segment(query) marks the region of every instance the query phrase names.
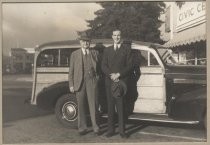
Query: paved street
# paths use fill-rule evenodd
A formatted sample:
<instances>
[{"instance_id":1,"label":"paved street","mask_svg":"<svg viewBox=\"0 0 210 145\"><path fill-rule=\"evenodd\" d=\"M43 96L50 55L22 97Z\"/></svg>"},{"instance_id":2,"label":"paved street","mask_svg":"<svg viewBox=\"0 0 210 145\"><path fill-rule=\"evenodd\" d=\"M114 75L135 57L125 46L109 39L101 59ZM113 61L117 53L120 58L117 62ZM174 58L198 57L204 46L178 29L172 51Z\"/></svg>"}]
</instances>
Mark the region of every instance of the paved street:
<instances>
[{"instance_id":1,"label":"paved street","mask_svg":"<svg viewBox=\"0 0 210 145\"><path fill-rule=\"evenodd\" d=\"M95 136L90 127L90 131L87 135L80 137L76 129L72 129L63 127L56 119L53 113L44 111L28 104L24 104L24 100L31 96L31 87L32 85L30 76L7 76L3 78L3 143L11 143L9 144L18 143L79 143L94 143L99 142L97 143L127 142L131 143L140 142L206 142L206 134L203 129L196 125L185 125L169 124L148 122L130 121L126 128L127 133L130 135L128 139L121 139L119 135L117 134L110 138L106 138L104 134L98 137ZM105 132L107 128L106 123L102 125L102 131Z\"/></svg>"},{"instance_id":2,"label":"paved street","mask_svg":"<svg viewBox=\"0 0 210 145\"><path fill-rule=\"evenodd\" d=\"M90 131L87 135L80 137L76 129L71 129L65 128L58 123L54 115L49 115L40 117L21 120L18 121L5 123L3 129L3 139L4 143L77 143L87 143L94 142L92 143L98 142L102 143L121 142L201 142L205 141L205 135L203 131L194 127L180 127L171 127L158 124L143 125L139 123L132 124L128 124L126 127L127 132L129 132L130 136L128 139L123 139L117 134L110 138L106 138L104 135L98 136L100 137L95 136L90 127ZM106 125L102 125L102 131L106 131Z\"/></svg>"},{"instance_id":3,"label":"paved street","mask_svg":"<svg viewBox=\"0 0 210 145\"><path fill-rule=\"evenodd\" d=\"M12 121L27 118L34 117L42 115L49 114L49 112L42 110L36 107L29 104L25 103L25 100L31 97L32 87L32 79L31 75L16 75L18 76L12 75L5 75L7 76L3 76L3 84L2 86L3 90L2 95L3 93L2 101L3 121L4 122Z\"/></svg>"}]
</instances>

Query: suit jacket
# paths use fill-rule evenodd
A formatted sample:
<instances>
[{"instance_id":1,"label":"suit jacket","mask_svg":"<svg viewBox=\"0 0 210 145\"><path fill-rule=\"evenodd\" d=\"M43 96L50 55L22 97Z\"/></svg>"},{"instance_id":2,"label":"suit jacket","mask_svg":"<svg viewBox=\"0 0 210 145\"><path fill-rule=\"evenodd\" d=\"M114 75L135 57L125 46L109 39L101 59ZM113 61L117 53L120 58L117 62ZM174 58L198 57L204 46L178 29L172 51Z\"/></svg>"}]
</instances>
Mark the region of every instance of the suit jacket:
<instances>
[{"instance_id":1,"label":"suit jacket","mask_svg":"<svg viewBox=\"0 0 210 145\"><path fill-rule=\"evenodd\" d=\"M74 90L77 91L78 91L81 85L83 78L83 63L82 56L83 54L81 49L74 51L71 55L70 61L69 76L69 88L72 87L74 87ZM92 49L90 49L90 53L91 59L93 66L94 70L97 76L98 70L98 63L99 55L97 51Z\"/></svg>"},{"instance_id":2,"label":"suit jacket","mask_svg":"<svg viewBox=\"0 0 210 145\"><path fill-rule=\"evenodd\" d=\"M104 50L102 61L102 66L101 66L103 73L107 76L105 77L110 78L110 74L119 72L120 74L120 79L125 80L129 77L133 68L133 66L131 54L131 49L129 44L126 44L122 43L120 48L119 49L115 51L114 49L114 45L111 46Z\"/></svg>"}]
</instances>

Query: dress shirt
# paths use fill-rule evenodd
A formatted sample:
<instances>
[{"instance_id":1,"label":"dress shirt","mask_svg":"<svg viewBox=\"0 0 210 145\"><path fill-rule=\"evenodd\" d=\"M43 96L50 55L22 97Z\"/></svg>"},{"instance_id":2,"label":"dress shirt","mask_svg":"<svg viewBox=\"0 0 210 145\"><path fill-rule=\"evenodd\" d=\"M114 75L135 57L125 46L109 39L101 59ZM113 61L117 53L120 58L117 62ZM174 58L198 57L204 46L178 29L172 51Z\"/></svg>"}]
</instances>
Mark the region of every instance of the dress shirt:
<instances>
[{"instance_id":1,"label":"dress shirt","mask_svg":"<svg viewBox=\"0 0 210 145\"><path fill-rule=\"evenodd\" d=\"M116 50L120 48L121 44L122 43L118 44L114 44L114 50Z\"/></svg>"},{"instance_id":2,"label":"dress shirt","mask_svg":"<svg viewBox=\"0 0 210 145\"><path fill-rule=\"evenodd\" d=\"M89 54L89 49L86 49L82 48L83 55Z\"/></svg>"}]
</instances>

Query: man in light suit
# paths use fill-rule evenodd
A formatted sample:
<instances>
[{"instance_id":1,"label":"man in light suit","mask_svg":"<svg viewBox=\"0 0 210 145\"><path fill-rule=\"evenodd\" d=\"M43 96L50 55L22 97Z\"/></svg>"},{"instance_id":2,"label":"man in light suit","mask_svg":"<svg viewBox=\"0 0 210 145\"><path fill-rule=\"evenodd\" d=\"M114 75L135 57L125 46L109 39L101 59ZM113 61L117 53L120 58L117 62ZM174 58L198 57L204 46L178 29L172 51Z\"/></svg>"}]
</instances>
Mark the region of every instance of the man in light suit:
<instances>
[{"instance_id":1,"label":"man in light suit","mask_svg":"<svg viewBox=\"0 0 210 145\"><path fill-rule=\"evenodd\" d=\"M87 100L90 112L91 119L93 130L96 135L100 135L99 125L97 124L98 106L97 95L98 69L98 63L99 55L97 51L92 49L90 49L90 37L84 32L85 33L81 33L81 35L79 39L80 41L81 49L77 50L72 53L70 61L69 78L69 84L70 92L75 93L76 95L77 100L78 104L78 126L79 134L84 136L87 132L87 111L86 113L87 108L85 107L86 101Z\"/></svg>"},{"instance_id":2,"label":"man in light suit","mask_svg":"<svg viewBox=\"0 0 210 145\"><path fill-rule=\"evenodd\" d=\"M127 85L130 76L133 68L132 64L131 51L130 44L126 44L122 42L121 37L121 31L117 29L113 31L112 37L114 41L114 45L111 46L104 50L103 54L102 65L101 65L103 73L104 73L106 77L105 80L106 89L108 105L108 130L106 136L106 137L110 137L114 135L115 133L114 123L115 107L116 105L118 115L119 129L120 136L123 138L127 138L127 134L125 134L125 109L124 102L126 95L116 98L114 97L112 89L113 84L117 82L122 81Z\"/></svg>"}]
</instances>

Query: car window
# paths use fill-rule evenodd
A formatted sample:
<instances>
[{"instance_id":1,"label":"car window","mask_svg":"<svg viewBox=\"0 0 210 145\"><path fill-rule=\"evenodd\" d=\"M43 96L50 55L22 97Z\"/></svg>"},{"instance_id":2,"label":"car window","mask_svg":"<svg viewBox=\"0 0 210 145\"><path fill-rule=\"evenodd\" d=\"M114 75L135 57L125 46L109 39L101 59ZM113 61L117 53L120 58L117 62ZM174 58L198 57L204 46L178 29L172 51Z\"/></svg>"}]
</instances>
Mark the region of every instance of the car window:
<instances>
[{"instance_id":1,"label":"car window","mask_svg":"<svg viewBox=\"0 0 210 145\"><path fill-rule=\"evenodd\" d=\"M66 67L64 66L69 66L70 62L69 64L70 60L70 57L72 52L76 50L77 49L60 49L60 66Z\"/></svg>"},{"instance_id":2,"label":"car window","mask_svg":"<svg viewBox=\"0 0 210 145\"><path fill-rule=\"evenodd\" d=\"M164 62L167 64L174 65L175 64L179 64L177 63L178 61L178 54L173 52L171 49L161 48L159 48L157 49L159 54L163 61Z\"/></svg>"},{"instance_id":3,"label":"car window","mask_svg":"<svg viewBox=\"0 0 210 145\"><path fill-rule=\"evenodd\" d=\"M148 66L148 52L146 51L142 51L144 50L140 51L141 55L140 64L140 66Z\"/></svg>"},{"instance_id":4,"label":"car window","mask_svg":"<svg viewBox=\"0 0 210 145\"><path fill-rule=\"evenodd\" d=\"M59 49L50 49L42 51L39 55L37 61L37 67L68 67L70 63L70 57L72 52L78 49L79 48L70 48L72 49L68 48L61 48Z\"/></svg>"},{"instance_id":5,"label":"car window","mask_svg":"<svg viewBox=\"0 0 210 145\"><path fill-rule=\"evenodd\" d=\"M160 66L155 56L151 53L147 51L143 50L133 50L133 56L135 64L137 64L142 67L158 66Z\"/></svg>"},{"instance_id":6,"label":"car window","mask_svg":"<svg viewBox=\"0 0 210 145\"><path fill-rule=\"evenodd\" d=\"M159 66L159 64L155 56L151 53L149 53L150 61L149 66Z\"/></svg>"},{"instance_id":7,"label":"car window","mask_svg":"<svg viewBox=\"0 0 210 145\"><path fill-rule=\"evenodd\" d=\"M37 67L53 67L58 66L58 50L56 49L52 50L52 49L48 50L45 50L39 54L37 61Z\"/></svg>"}]
</instances>

